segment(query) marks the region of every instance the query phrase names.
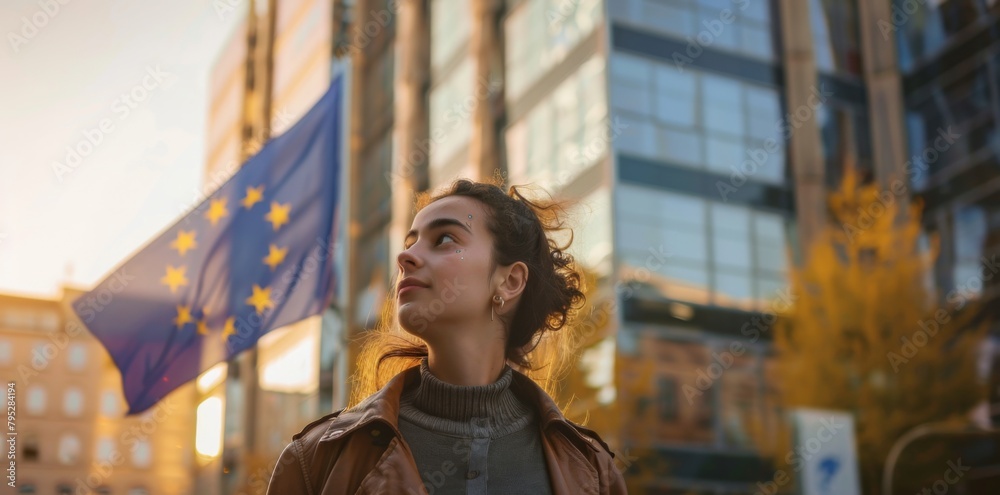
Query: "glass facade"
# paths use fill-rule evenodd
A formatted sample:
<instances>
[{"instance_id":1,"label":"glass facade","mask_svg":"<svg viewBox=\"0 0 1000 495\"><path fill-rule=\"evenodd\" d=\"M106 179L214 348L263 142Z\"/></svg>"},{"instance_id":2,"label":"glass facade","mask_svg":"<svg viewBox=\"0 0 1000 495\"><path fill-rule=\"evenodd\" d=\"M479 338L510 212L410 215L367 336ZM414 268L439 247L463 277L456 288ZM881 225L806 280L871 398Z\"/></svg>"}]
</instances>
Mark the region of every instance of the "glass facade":
<instances>
[{"instance_id":1,"label":"glass facade","mask_svg":"<svg viewBox=\"0 0 1000 495\"><path fill-rule=\"evenodd\" d=\"M772 60L776 55L772 33L774 18L770 11L770 2L747 0L620 0L607 2L611 17L617 21L623 21L676 38L684 40L691 36L691 46L709 47L763 60Z\"/></svg>"},{"instance_id":2,"label":"glass facade","mask_svg":"<svg viewBox=\"0 0 1000 495\"><path fill-rule=\"evenodd\" d=\"M566 57L573 48L602 22L603 8L601 0L580 0L576 1L554 0L535 0L521 2L511 10L504 22L505 31L514 35L506 37L506 94L509 100L516 100L547 71Z\"/></svg>"},{"instance_id":3,"label":"glass facade","mask_svg":"<svg viewBox=\"0 0 1000 495\"><path fill-rule=\"evenodd\" d=\"M644 187L625 184L619 186L616 207L617 243L616 250L623 265L623 276L645 268L653 273L652 285L656 286L662 295L673 300L730 307L748 310L765 309L777 291L786 285L787 269L787 222L781 214L731 205L694 196L654 190ZM666 253L667 259L662 265L649 263L650 249Z\"/></svg>"},{"instance_id":4,"label":"glass facade","mask_svg":"<svg viewBox=\"0 0 1000 495\"><path fill-rule=\"evenodd\" d=\"M473 115L478 105L483 104L484 92L477 93L474 81L474 59L465 55L451 72L434 81L434 87L430 95L430 132L431 144L429 157L432 181L444 175L443 169L455 156L461 150L467 146L471 137L471 132Z\"/></svg>"},{"instance_id":5,"label":"glass facade","mask_svg":"<svg viewBox=\"0 0 1000 495\"><path fill-rule=\"evenodd\" d=\"M831 100L818 106L815 118L820 131L824 164L824 175L827 187L832 190L839 187L845 167L849 164L866 176L870 176L872 168L872 153L871 132L868 112L864 106L853 105Z\"/></svg>"},{"instance_id":6,"label":"glass facade","mask_svg":"<svg viewBox=\"0 0 1000 495\"><path fill-rule=\"evenodd\" d=\"M992 255L1000 251L1000 180L998 176L1000 141L998 122L1000 115L1000 86L997 75L1000 58L992 48L1000 37L990 26L996 23L1000 13L995 3L981 0L952 0L944 2L893 2L894 11L911 21L895 27L899 64L902 69L908 148L907 172L915 192L925 203L924 221L928 231L939 234L943 244L936 268L936 280L941 294L953 302L968 298L994 300L1000 295L997 277L990 271Z\"/></svg>"},{"instance_id":7,"label":"glass facade","mask_svg":"<svg viewBox=\"0 0 1000 495\"><path fill-rule=\"evenodd\" d=\"M922 2L911 0L892 0L894 18L892 20L897 39L897 50L901 69L910 70L922 62L928 61L941 52L949 41L960 35L970 27L980 23L983 18L996 15L998 5L990 0L946 0L930 2Z\"/></svg>"},{"instance_id":8,"label":"glass facade","mask_svg":"<svg viewBox=\"0 0 1000 495\"><path fill-rule=\"evenodd\" d=\"M508 167L513 177L548 187L566 184L581 172L607 156L610 141L615 138L616 131L613 123L607 120L604 59L595 57L586 62L540 101L506 131Z\"/></svg>"},{"instance_id":9,"label":"glass facade","mask_svg":"<svg viewBox=\"0 0 1000 495\"><path fill-rule=\"evenodd\" d=\"M856 0L810 0L810 22L813 36L814 60L819 71L850 77L860 77L863 71L861 56L861 42L858 29L858 14Z\"/></svg>"},{"instance_id":10,"label":"glass facade","mask_svg":"<svg viewBox=\"0 0 1000 495\"><path fill-rule=\"evenodd\" d=\"M750 180L773 184L783 184L786 180L786 158L783 138L780 95L776 89L732 78L696 70L679 71L673 65L623 53L616 53L611 62L610 80L612 113L625 129L616 143L616 149L621 152L704 170L727 176L747 159L756 162Z\"/></svg>"}]
</instances>

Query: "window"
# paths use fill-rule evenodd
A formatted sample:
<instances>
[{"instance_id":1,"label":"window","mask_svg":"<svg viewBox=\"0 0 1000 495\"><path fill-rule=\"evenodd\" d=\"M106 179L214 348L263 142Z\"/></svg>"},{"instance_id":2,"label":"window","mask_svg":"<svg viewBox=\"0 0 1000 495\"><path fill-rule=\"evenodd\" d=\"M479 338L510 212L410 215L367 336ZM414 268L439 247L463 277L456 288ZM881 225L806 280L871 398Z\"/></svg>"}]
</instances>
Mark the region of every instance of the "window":
<instances>
[{"instance_id":1,"label":"window","mask_svg":"<svg viewBox=\"0 0 1000 495\"><path fill-rule=\"evenodd\" d=\"M77 387L69 387L65 393L63 406L64 408L64 413L68 416L73 417L77 417L82 413L83 407L83 392Z\"/></svg>"},{"instance_id":2,"label":"window","mask_svg":"<svg viewBox=\"0 0 1000 495\"><path fill-rule=\"evenodd\" d=\"M517 122L506 131L506 141L509 169L516 180L532 182L555 192L608 154L613 142L619 139L626 139L638 129L628 123L608 118L604 97L604 76L605 66L603 58L595 57L581 65L574 74L566 78L555 91L540 101Z\"/></svg>"},{"instance_id":3,"label":"window","mask_svg":"<svg viewBox=\"0 0 1000 495\"><path fill-rule=\"evenodd\" d=\"M954 213L953 222L954 264L951 275L953 286L964 298L980 298L983 288L983 266L980 258L983 253L989 229L987 211L980 206L965 206Z\"/></svg>"},{"instance_id":4,"label":"window","mask_svg":"<svg viewBox=\"0 0 1000 495\"><path fill-rule=\"evenodd\" d=\"M128 495L149 495L149 491L147 489L139 487L136 487L129 490Z\"/></svg>"},{"instance_id":5,"label":"window","mask_svg":"<svg viewBox=\"0 0 1000 495\"><path fill-rule=\"evenodd\" d=\"M513 10L505 20L506 46L506 80L505 95L509 101L515 101L546 71L560 62L585 38L603 21L603 6L601 0L534 0L529 2L523 2Z\"/></svg>"},{"instance_id":6,"label":"window","mask_svg":"<svg viewBox=\"0 0 1000 495\"><path fill-rule=\"evenodd\" d=\"M658 378L657 387L657 403L660 421L676 421L678 417L678 388L676 378L662 376Z\"/></svg>"},{"instance_id":7,"label":"window","mask_svg":"<svg viewBox=\"0 0 1000 495\"><path fill-rule=\"evenodd\" d=\"M785 150L780 95L775 89L731 78L690 70L678 71L674 66L632 55L615 53L611 60L611 97L612 113L628 126L614 145L622 152L709 171L728 177L735 170L744 170L750 180L775 184L785 182Z\"/></svg>"},{"instance_id":8,"label":"window","mask_svg":"<svg viewBox=\"0 0 1000 495\"><path fill-rule=\"evenodd\" d=\"M37 494L37 489L35 483L26 483L19 486L18 493L21 494Z\"/></svg>"},{"instance_id":9,"label":"window","mask_svg":"<svg viewBox=\"0 0 1000 495\"><path fill-rule=\"evenodd\" d=\"M60 483L57 487L56 491L57 495L72 495L73 489L71 485L66 483Z\"/></svg>"},{"instance_id":10,"label":"window","mask_svg":"<svg viewBox=\"0 0 1000 495\"><path fill-rule=\"evenodd\" d=\"M860 171L865 181L871 174L871 156L870 131L867 113L864 108L832 105L828 102L819 106L816 113L817 124L820 128L825 166L826 185L831 190L839 187L845 169L849 164Z\"/></svg>"},{"instance_id":11,"label":"window","mask_svg":"<svg viewBox=\"0 0 1000 495\"><path fill-rule=\"evenodd\" d=\"M60 464L69 465L73 465L79 462L82 449L82 444L79 438L75 434L69 433L71 434L66 434L61 437L58 449L58 456Z\"/></svg>"},{"instance_id":12,"label":"window","mask_svg":"<svg viewBox=\"0 0 1000 495\"><path fill-rule=\"evenodd\" d=\"M787 244L786 221L781 214L707 200L694 196L623 184L617 194L617 234L615 239L623 265L622 273L626 279L638 277L641 270L661 294L672 299L704 304L712 304L749 310L766 308L778 291L787 284L786 249Z\"/></svg>"},{"instance_id":13,"label":"window","mask_svg":"<svg viewBox=\"0 0 1000 495\"><path fill-rule=\"evenodd\" d=\"M113 390L106 390L102 392L101 399L101 410L103 415L107 417L116 417L119 412L119 397L117 392Z\"/></svg>"},{"instance_id":14,"label":"window","mask_svg":"<svg viewBox=\"0 0 1000 495\"><path fill-rule=\"evenodd\" d=\"M39 450L39 443L37 435L28 433L25 437L22 449L22 454L25 461L31 462L35 462L39 460L40 453Z\"/></svg>"},{"instance_id":15,"label":"window","mask_svg":"<svg viewBox=\"0 0 1000 495\"><path fill-rule=\"evenodd\" d=\"M474 60L470 57L464 57L459 65L443 80L436 82L430 93L429 111L430 165L431 169L439 169L449 161L471 138L471 123L476 107L489 100L489 81L474 82ZM481 88L484 83L487 87Z\"/></svg>"},{"instance_id":16,"label":"window","mask_svg":"<svg viewBox=\"0 0 1000 495\"><path fill-rule=\"evenodd\" d=\"M28 389L27 396L27 401L26 408L29 414L34 415L39 415L44 413L46 406L46 390L40 385L33 385Z\"/></svg>"},{"instance_id":17,"label":"window","mask_svg":"<svg viewBox=\"0 0 1000 495\"><path fill-rule=\"evenodd\" d=\"M6 339L0 339L0 365L7 365L11 363L12 353L12 345L10 341Z\"/></svg>"},{"instance_id":18,"label":"window","mask_svg":"<svg viewBox=\"0 0 1000 495\"><path fill-rule=\"evenodd\" d=\"M102 437L96 442L95 460L98 462L111 462L115 448L113 439L109 437Z\"/></svg>"},{"instance_id":19,"label":"window","mask_svg":"<svg viewBox=\"0 0 1000 495\"><path fill-rule=\"evenodd\" d=\"M145 468L150 466L151 462L151 457L152 451L150 443L148 440L142 440L135 443L132 449L132 462L136 467Z\"/></svg>"},{"instance_id":20,"label":"window","mask_svg":"<svg viewBox=\"0 0 1000 495\"><path fill-rule=\"evenodd\" d=\"M79 342L75 342L70 345L68 352L68 366L70 370L77 371L83 370L86 364L87 353L86 344Z\"/></svg>"},{"instance_id":21,"label":"window","mask_svg":"<svg viewBox=\"0 0 1000 495\"><path fill-rule=\"evenodd\" d=\"M858 16L856 0L810 0L809 10L814 42L814 52L817 69L824 72L845 74L860 76L862 72L858 23Z\"/></svg>"},{"instance_id":22,"label":"window","mask_svg":"<svg viewBox=\"0 0 1000 495\"><path fill-rule=\"evenodd\" d=\"M770 10L770 2L762 1L737 2L730 0L617 0L607 2L610 16L644 28L667 33L672 37L682 41L700 37L710 40L701 42L697 46L738 53L766 60L774 58L774 47L771 34L772 26L772 16Z\"/></svg>"},{"instance_id":23,"label":"window","mask_svg":"<svg viewBox=\"0 0 1000 495\"><path fill-rule=\"evenodd\" d=\"M942 49L948 41L969 26L988 14L981 11L981 2L965 1L946 1L924 2L908 0L892 0L894 11L910 12L905 21L896 31L901 69L908 70L921 61L931 57Z\"/></svg>"},{"instance_id":24,"label":"window","mask_svg":"<svg viewBox=\"0 0 1000 495\"><path fill-rule=\"evenodd\" d=\"M455 2L451 0L432 0L430 8L431 12L430 20L431 24L431 64L434 71L439 71L443 65L461 49L468 46L467 42L473 20L473 16L470 10L470 2Z\"/></svg>"}]
</instances>

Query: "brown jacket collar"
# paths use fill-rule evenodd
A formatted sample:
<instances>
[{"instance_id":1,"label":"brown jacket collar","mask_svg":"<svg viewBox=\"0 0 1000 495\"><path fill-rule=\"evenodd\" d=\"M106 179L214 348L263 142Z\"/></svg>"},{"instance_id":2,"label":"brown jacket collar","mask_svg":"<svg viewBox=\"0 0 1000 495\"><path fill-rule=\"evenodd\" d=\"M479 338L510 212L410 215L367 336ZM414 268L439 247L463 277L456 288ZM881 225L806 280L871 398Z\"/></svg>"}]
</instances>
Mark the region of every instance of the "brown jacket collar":
<instances>
[{"instance_id":1,"label":"brown jacket collar","mask_svg":"<svg viewBox=\"0 0 1000 495\"><path fill-rule=\"evenodd\" d=\"M374 421L380 421L390 426L397 436L401 436L398 429L399 403L403 390L417 383L420 378L419 366L414 366L396 375L381 389L350 409L343 410L331 422L320 442L332 441L349 434L355 430ZM564 427L564 431L570 432L598 452L602 448L614 456L606 443L595 433L567 420L558 407L547 393L532 380L514 369L510 387L515 394L538 413L543 431L555 425Z\"/></svg>"}]
</instances>

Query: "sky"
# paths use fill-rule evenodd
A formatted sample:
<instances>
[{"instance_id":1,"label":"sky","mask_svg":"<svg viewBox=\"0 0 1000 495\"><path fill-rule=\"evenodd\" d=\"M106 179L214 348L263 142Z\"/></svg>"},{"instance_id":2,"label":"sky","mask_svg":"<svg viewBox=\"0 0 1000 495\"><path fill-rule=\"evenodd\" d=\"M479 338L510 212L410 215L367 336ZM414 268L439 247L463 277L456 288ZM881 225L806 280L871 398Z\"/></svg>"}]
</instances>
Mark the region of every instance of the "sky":
<instances>
[{"instance_id":1,"label":"sky","mask_svg":"<svg viewBox=\"0 0 1000 495\"><path fill-rule=\"evenodd\" d=\"M220 50L246 12L248 0L28 0L0 3L0 130L0 292L58 298L63 285L89 289L191 207L201 192L201 172L204 166L209 74Z\"/></svg>"}]
</instances>

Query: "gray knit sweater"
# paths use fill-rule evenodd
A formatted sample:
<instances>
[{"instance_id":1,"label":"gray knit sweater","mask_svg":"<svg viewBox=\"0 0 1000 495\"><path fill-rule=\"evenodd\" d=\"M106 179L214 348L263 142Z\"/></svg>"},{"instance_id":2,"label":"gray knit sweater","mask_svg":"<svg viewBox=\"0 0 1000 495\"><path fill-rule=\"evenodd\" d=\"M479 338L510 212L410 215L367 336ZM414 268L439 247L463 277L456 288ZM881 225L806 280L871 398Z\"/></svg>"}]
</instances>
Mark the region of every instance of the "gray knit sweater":
<instances>
[{"instance_id":1,"label":"gray knit sweater","mask_svg":"<svg viewBox=\"0 0 1000 495\"><path fill-rule=\"evenodd\" d=\"M549 478L535 412L520 401L509 388L513 370L507 365L498 381L484 386L457 386L443 382L430 373L425 356L420 365L421 382L403 393L400 400L399 429L411 449L429 495L458 494L482 495L491 494L550 494Z\"/></svg>"}]
</instances>

